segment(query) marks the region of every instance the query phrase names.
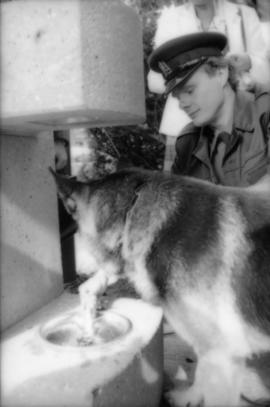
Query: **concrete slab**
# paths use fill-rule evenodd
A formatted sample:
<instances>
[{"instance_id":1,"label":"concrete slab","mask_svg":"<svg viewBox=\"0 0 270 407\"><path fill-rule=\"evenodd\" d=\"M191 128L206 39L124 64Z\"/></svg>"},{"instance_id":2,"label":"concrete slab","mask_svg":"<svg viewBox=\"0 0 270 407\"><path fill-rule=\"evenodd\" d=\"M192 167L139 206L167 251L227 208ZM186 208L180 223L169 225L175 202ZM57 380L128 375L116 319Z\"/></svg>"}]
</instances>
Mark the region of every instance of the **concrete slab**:
<instances>
[{"instance_id":1,"label":"concrete slab","mask_svg":"<svg viewBox=\"0 0 270 407\"><path fill-rule=\"evenodd\" d=\"M1 124L2 132L6 134L15 134L32 135L44 129L70 128L75 126L88 127L135 124L145 121L145 117L142 30L139 18L133 9L125 5L119 0L64 0L58 1L14 0L10 2L1 2Z\"/></svg>"}]
</instances>

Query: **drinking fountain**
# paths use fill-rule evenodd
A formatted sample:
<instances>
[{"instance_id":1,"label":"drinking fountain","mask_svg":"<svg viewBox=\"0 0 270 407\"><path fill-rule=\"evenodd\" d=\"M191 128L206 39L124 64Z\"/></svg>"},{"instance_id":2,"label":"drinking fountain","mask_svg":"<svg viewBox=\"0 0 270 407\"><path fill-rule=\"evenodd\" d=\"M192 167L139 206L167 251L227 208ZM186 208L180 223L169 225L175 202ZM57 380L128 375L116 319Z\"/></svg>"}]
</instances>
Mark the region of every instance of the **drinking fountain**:
<instances>
[{"instance_id":1,"label":"drinking fountain","mask_svg":"<svg viewBox=\"0 0 270 407\"><path fill-rule=\"evenodd\" d=\"M136 298L118 298L96 319L94 339L85 338L78 295L64 291L56 189L47 167L54 166L53 131L144 123L145 117L142 30L140 19L134 10L119 0L13 0L1 2L1 136L1 392L1 406L34 406L153 407L157 407L161 396L163 363L162 332L162 314L161 309Z\"/></svg>"}]
</instances>

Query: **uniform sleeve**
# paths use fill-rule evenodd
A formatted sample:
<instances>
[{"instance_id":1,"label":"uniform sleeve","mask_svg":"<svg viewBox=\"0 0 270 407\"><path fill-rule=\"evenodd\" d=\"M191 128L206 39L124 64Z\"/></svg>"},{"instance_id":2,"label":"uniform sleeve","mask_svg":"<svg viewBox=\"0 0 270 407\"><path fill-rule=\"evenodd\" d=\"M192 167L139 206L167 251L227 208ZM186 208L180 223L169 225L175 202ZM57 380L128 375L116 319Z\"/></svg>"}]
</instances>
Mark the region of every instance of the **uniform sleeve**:
<instances>
[{"instance_id":1,"label":"uniform sleeve","mask_svg":"<svg viewBox=\"0 0 270 407\"><path fill-rule=\"evenodd\" d=\"M261 117L260 120L262 129L266 139L268 151L267 168L267 172L270 176L270 109L269 111L264 113Z\"/></svg>"},{"instance_id":2,"label":"uniform sleeve","mask_svg":"<svg viewBox=\"0 0 270 407\"><path fill-rule=\"evenodd\" d=\"M180 152L181 148L181 141L179 137L178 136L175 146L176 153L175 156L174 161L171 168L171 172L174 174L182 174L184 173L183 169L184 170L181 164L181 160L180 156L181 156Z\"/></svg>"},{"instance_id":3,"label":"uniform sleeve","mask_svg":"<svg viewBox=\"0 0 270 407\"><path fill-rule=\"evenodd\" d=\"M256 96L256 105L260 123L264 137L267 147L267 153L268 151L267 160L267 173L270 174L270 94L269 92L261 91Z\"/></svg>"},{"instance_id":4,"label":"uniform sleeve","mask_svg":"<svg viewBox=\"0 0 270 407\"><path fill-rule=\"evenodd\" d=\"M267 124L267 128L268 144L268 153L267 168L267 172L270 176L270 110L268 113Z\"/></svg>"},{"instance_id":5,"label":"uniform sleeve","mask_svg":"<svg viewBox=\"0 0 270 407\"><path fill-rule=\"evenodd\" d=\"M195 127L192 123L189 123L182 131L176 141L175 147L176 153L175 158L173 164L171 168L171 172L175 174L188 175L189 171L192 154L197 144L199 136L199 129Z\"/></svg>"}]
</instances>

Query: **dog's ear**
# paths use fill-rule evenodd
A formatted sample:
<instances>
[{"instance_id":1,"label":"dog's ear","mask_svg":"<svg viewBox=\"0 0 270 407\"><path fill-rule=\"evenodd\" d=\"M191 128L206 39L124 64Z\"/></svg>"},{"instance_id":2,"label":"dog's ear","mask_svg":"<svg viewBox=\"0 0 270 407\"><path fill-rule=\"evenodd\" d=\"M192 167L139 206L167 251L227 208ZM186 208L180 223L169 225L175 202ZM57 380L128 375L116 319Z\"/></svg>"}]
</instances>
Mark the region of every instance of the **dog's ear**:
<instances>
[{"instance_id":1,"label":"dog's ear","mask_svg":"<svg viewBox=\"0 0 270 407\"><path fill-rule=\"evenodd\" d=\"M49 170L53 176L54 179L56 184L58 193L64 204L67 210L73 217L76 211L77 207L74 191L75 192L77 191L79 182L77 181L76 177L62 175L57 173L50 167L49 166Z\"/></svg>"},{"instance_id":2,"label":"dog's ear","mask_svg":"<svg viewBox=\"0 0 270 407\"><path fill-rule=\"evenodd\" d=\"M68 176L57 173L50 167L49 166L49 170L53 176L54 179L57 187L58 192L60 196L63 196L63 198L68 198L76 189L78 182L76 178L77 177Z\"/></svg>"}]
</instances>

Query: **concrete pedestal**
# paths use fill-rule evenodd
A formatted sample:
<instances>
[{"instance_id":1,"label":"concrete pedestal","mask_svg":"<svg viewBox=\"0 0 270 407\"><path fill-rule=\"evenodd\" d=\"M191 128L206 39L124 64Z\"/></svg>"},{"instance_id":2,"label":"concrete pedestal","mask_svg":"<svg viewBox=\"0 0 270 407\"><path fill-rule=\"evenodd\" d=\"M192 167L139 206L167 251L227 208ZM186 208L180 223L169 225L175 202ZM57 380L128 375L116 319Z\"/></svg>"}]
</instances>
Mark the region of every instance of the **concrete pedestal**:
<instances>
[{"instance_id":1,"label":"concrete pedestal","mask_svg":"<svg viewBox=\"0 0 270 407\"><path fill-rule=\"evenodd\" d=\"M32 137L19 137L1 136L1 194L0 198L1 228L1 330L5 329L20 320L47 303L60 294L63 290L63 280L61 262L57 206L57 197L54 182L47 167L54 164L54 148L52 135L47 133Z\"/></svg>"},{"instance_id":2,"label":"concrete pedestal","mask_svg":"<svg viewBox=\"0 0 270 407\"><path fill-rule=\"evenodd\" d=\"M43 340L40 335L40 327L57 317L64 315L69 315L77 309L79 305L78 296L65 293L52 303L26 319L15 327L7 331L3 338L1 353L2 357L1 407L23 407L27 406L40 407L75 407L158 407L162 392L163 368L162 315L161 309L154 307L139 300L123 298L116 301L111 309L129 319L132 325L130 330L124 338L95 347L60 348Z\"/></svg>"}]
</instances>

